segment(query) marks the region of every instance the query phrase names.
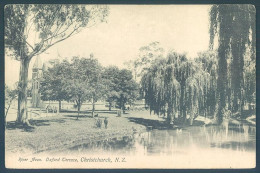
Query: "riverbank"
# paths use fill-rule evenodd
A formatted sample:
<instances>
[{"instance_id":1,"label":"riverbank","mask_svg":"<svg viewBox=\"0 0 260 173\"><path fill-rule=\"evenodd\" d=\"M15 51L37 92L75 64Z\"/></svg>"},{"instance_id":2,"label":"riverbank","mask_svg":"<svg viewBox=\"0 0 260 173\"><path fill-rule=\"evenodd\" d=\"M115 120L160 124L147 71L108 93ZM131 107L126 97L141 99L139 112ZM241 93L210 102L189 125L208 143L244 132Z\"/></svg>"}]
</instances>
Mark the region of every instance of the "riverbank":
<instances>
[{"instance_id":1,"label":"riverbank","mask_svg":"<svg viewBox=\"0 0 260 173\"><path fill-rule=\"evenodd\" d=\"M65 151L67 149L77 145L110 139L115 137L130 136L134 133L140 133L149 129L167 129L167 125L165 119L156 115L150 115L149 111L131 111L119 117L116 115L116 111L98 111L99 116L94 118L91 117L90 113L81 114L81 115L77 121L77 113L44 114L40 117L30 120L32 127L24 128L15 124L15 121L9 121L7 124L5 136L5 149L7 153L21 153L26 154L50 152ZM204 117L198 116L192 125L196 126L200 126L204 124L211 124L212 120ZM102 123L101 128L97 127L96 122L100 119ZM105 129L104 120L106 117L108 120L108 125Z\"/></svg>"},{"instance_id":2,"label":"riverbank","mask_svg":"<svg viewBox=\"0 0 260 173\"><path fill-rule=\"evenodd\" d=\"M104 125L100 128L95 127L95 120L98 118L91 118L90 114L83 115L77 121L76 114L67 113L38 118L31 121L33 128L21 128L9 121L6 132L6 166L10 168L30 168L36 165L39 168L68 168L79 167L84 168L117 167L125 163L116 163L116 158L121 157L126 159L128 164L135 166L139 163L144 168L152 168L150 161L151 159L156 166L156 161L166 159L167 165L164 160L161 164L157 164L158 168L168 167L171 168L181 168L184 162L190 162L189 167L195 168L230 167L235 168L254 167L255 159L255 135L256 131L255 127L247 124L241 125L221 126L211 125L210 119L200 116L194 121L194 125L177 128L165 129L165 119L161 118L156 115L150 115L148 111L131 111L118 118L115 112L111 112L99 111L99 119L103 120L106 116L109 122L107 130ZM106 162L85 162L84 159L106 159L109 157L113 162L106 165ZM138 133L146 130L149 126L154 130L149 130L144 133ZM29 162L19 161L21 159L29 159ZM216 159L221 161L216 166ZM77 160L77 162L71 162L68 160ZM243 158L248 158L246 163ZM60 160L52 162L53 159ZM147 161L149 155L149 165ZM229 162L225 161L228 157ZM208 125L204 126L203 123Z\"/></svg>"},{"instance_id":3,"label":"riverbank","mask_svg":"<svg viewBox=\"0 0 260 173\"><path fill-rule=\"evenodd\" d=\"M14 121L8 121L5 135L5 146L6 152L16 153L17 152L26 154L39 153L48 151L63 150L71 146L91 142L97 140L103 140L117 136L126 136L131 135L135 132L141 132L146 130L146 126L135 122L128 118L131 117L141 117L151 119L158 119L158 121L164 121L156 116L150 116L148 111L143 111L137 112L133 111L132 113L123 115L121 117L117 117L113 112L108 112L100 113L98 118L93 118L89 115L85 116L86 115L80 116L79 120L76 119L76 114L72 114L64 113L59 115L42 117L30 121L33 127L24 128L16 125ZM101 128L97 127L95 123L99 119L103 122ZM106 116L108 119L108 127L105 129L104 120Z\"/></svg>"}]
</instances>

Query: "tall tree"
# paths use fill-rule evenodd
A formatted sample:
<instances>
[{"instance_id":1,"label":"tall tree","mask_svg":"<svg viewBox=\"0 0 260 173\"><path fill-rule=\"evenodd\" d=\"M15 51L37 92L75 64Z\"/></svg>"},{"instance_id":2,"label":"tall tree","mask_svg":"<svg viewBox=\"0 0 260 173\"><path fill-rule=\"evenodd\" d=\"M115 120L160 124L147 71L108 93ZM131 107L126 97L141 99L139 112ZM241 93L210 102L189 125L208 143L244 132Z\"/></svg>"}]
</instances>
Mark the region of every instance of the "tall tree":
<instances>
[{"instance_id":1,"label":"tall tree","mask_svg":"<svg viewBox=\"0 0 260 173\"><path fill-rule=\"evenodd\" d=\"M106 96L108 103L109 101L111 106L111 102L115 101L121 110L125 111L125 104L128 102L132 102L137 98L138 94L138 85L133 78L132 72L128 70L124 69L121 69L121 70L116 67L109 67L104 70L103 77L104 82L105 80L105 85L107 86L106 91Z\"/></svg>"},{"instance_id":2,"label":"tall tree","mask_svg":"<svg viewBox=\"0 0 260 173\"><path fill-rule=\"evenodd\" d=\"M145 46L140 47L138 57L134 60L132 60L128 62L126 62L126 64L128 67L128 69L132 71L134 76L134 79L138 81L140 80L142 74L145 73L152 64L154 60L158 58L162 58L164 53L164 49L163 49L158 41L154 41Z\"/></svg>"},{"instance_id":3,"label":"tall tree","mask_svg":"<svg viewBox=\"0 0 260 173\"><path fill-rule=\"evenodd\" d=\"M91 101L92 105L92 117L94 114L95 108L95 104L103 95L103 91L104 91L101 79L101 75L102 69L101 65L98 63L97 59L91 58L84 58L74 57L70 66L65 75L63 84L64 90L68 99L74 102L78 110L78 117L79 115L82 104L86 101Z\"/></svg>"},{"instance_id":4,"label":"tall tree","mask_svg":"<svg viewBox=\"0 0 260 173\"><path fill-rule=\"evenodd\" d=\"M255 34L256 30L255 25L255 9L253 5L213 5L210 11L210 46L212 50L214 43L214 38L218 35L218 69L217 90L218 104L217 119L218 123L222 123L224 111L226 110L226 98L228 87L228 82L227 78L228 72L228 63L227 61L229 57L231 58L230 67L230 74L231 78L230 83L230 91L232 99L232 106L231 108L233 112L239 111L241 115L244 104L243 95L244 81L243 77L244 61L245 52L247 47L251 49L251 54L253 59L255 56Z\"/></svg>"},{"instance_id":5,"label":"tall tree","mask_svg":"<svg viewBox=\"0 0 260 173\"><path fill-rule=\"evenodd\" d=\"M185 55L181 55L174 52L170 52L166 59L158 59L153 62L153 64L146 73L142 76L142 86L145 97L146 103L150 106L150 110L157 114L167 114L167 119L170 124L173 120L178 117L178 119L184 123L186 122L186 114L188 113L190 116L190 120L191 124L198 114L200 107L199 102L202 100L200 100L204 94L203 88L207 88L210 83L210 78L209 74L202 69L195 61L188 60Z\"/></svg>"},{"instance_id":6,"label":"tall tree","mask_svg":"<svg viewBox=\"0 0 260 173\"><path fill-rule=\"evenodd\" d=\"M92 53L89 59L81 59L82 63L83 66L81 67L85 69L85 75L87 75L88 88L88 96L87 94L88 99L92 104L92 117L94 117L95 107L96 102L104 97L105 91L105 87L104 82L102 79L102 67L99 63L97 59L93 58L93 57Z\"/></svg>"},{"instance_id":7,"label":"tall tree","mask_svg":"<svg viewBox=\"0 0 260 173\"><path fill-rule=\"evenodd\" d=\"M90 27L99 22L103 22L108 14L108 6L97 6L75 5L43 5L19 4L17 5L6 5L4 13L5 20L5 47L10 50L15 59L20 61L19 87L21 88L18 95L18 111L17 122L29 124L27 112L27 95L26 91L28 80L28 72L29 64L32 58L44 52L54 45L67 39L80 32L84 28ZM36 40L30 40L30 35L35 35Z\"/></svg>"},{"instance_id":8,"label":"tall tree","mask_svg":"<svg viewBox=\"0 0 260 173\"><path fill-rule=\"evenodd\" d=\"M204 114L205 118L208 115L215 115L216 103L217 102L216 98L217 82L216 84L217 78L217 61L216 52L214 51L204 51L206 52L202 52L198 53L198 57L195 60L201 67L202 70L206 72L210 75L210 82L209 86L205 85L203 89L205 94L203 96L201 99L200 104L202 106L204 106L204 108L201 108L202 112L200 112L200 114Z\"/></svg>"},{"instance_id":9,"label":"tall tree","mask_svg":"<svg viewBox=\"0 0 260 173\"><path fill-rule=\"evenodd\" d=\"M40 87L41 99L44 100L48 101L46 100L58 101L59 103L59 113L61 110L61 101L63 100L67 100L68 98L67 93L64 88L63 85L66 81L64 81L66 78L67 72L69 69L70 65L68 61L65 60L60 63L59 62L54 64L53 66L46 69L43 69L43 75L41 81Z\"/></svg>"},{"instance_id":10,"label":"tall tree","mask_svg":"<svg viewBox=\"0 0 260 173\"><path fill-rule=\"evenodd\" d=\"M106 87L105 88L105 96L106 100L109 104L109 111L111 111L112 105L112 104L116 102L117 98L119 98L119 90L116 90L117 84L115 82L115 77L116 79L119 71L118 67L114 66L110 66L106 68L105 68L102 74L102 79Z\"/></svg>"},{"instance_id":11,"label":"tall tree","mask_svg":"<svg viewBox=\"0 0 260 173\"><path fill-rule=\"evenodd\" d=\"M120 108L124 113L125 108L125 104L128 102L132 102L137 98L138 94L138 85L133 78L132 72L128 70L124 69L123 69L121 70L120 70L118 75L116 79L115 79L117 87L117 88L119 91L119 98L117 98L117 104L118 104Z\"/></svg>"},{"instance_id":12,"label":"tall tree","mask_svg":"<svg viewBox=\"0 0 260 173\"><path fill-rule=\"evenodd\" d=\"M82 104L88 99L89 92L88 87L89 89L89 83L87 79L87 75L85 65L83 62L85 60L78 58L80 57L73 57L72 61L73 62L69 64L69 67L65 73L64 71L64 77L63 81L64 81L62 86L64 89L66 93L68 100L74 102L78 112L77 118L78 120L79 116Z\"/></svg>"},{"instance_id":13,"label":"tall tree","mask_svg":"<svg viewBox=\"0 0 260 173\"><path fill-rule=\"evenodd\" d=\"M244 98L245 104L247 104L249 108L250 111L252 108L256 103L256 59L251 59L249 52L248 52L245 57L244 70Z\"/></svg>"},{"instance_id":14,"label":"tall tree","mask_svg":"<svg viewBox=\"0 0 260 173\"><path fill-rule=\"evenodd\" d=\"M174 74L175 72L173 66L171 66L172 64L167 65L167 60L165 59L157 59L147 72L143 75L142 80L142 87L145 97L146 105L147 103L150 107L150 111L155 111L153 112L159 115L160 114L167 114L167 119L169 123L172 123L173 119L174 113L178 112L177 110L180 105L179 98L180 100L180 84L176 79L175 75Z\"/></svg>"}]
</instances>

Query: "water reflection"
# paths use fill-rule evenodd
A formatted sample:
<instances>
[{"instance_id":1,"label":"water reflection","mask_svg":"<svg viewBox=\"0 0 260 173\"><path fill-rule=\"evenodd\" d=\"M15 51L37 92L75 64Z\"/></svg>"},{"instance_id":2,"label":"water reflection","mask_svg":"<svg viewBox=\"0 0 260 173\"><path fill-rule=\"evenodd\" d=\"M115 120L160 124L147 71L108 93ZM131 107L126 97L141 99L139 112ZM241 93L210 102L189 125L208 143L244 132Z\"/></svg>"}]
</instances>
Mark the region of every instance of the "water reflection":
<instances>
[{"instance_id":1,"label":"water reflection","mask_svg":"<svg viewBox=\"0 0 260 173\"><path fill-rule=\"evenodd\" d=\"M107 153L137 155L143 156L148 155L165 155L170 156L178 154L179 155L184 155L188 154L192 152L198 152L206 150L211 150L217 149L240 152L255 152L256 142L256 127L245 124L236 125L236 124L223 123L223 125L221 126L212 125L208 126L198 126L188 127L183 129L167 130L153 130L145 132L140 134L136 133L130 136L118 137L76 146L70 148L69 152L77 153Z\"/></svg>"}]
</instances>

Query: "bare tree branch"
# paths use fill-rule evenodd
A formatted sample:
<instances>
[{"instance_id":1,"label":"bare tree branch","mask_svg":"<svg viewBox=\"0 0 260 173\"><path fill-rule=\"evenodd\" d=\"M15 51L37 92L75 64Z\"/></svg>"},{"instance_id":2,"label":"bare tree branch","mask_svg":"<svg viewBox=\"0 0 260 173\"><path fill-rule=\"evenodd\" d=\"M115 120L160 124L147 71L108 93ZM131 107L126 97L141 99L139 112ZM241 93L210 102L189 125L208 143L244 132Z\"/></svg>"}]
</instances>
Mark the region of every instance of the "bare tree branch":
<instances>
[{"instance_id":1,"label":"bare tree branch","mask_svg":"<svg viewBox=\"0 0 260 173\"><path fill-rule=\"evenodd\" d=\"M79 26L73 30L70 34L63 38L59 40L58 40L51 44L47 46L43 49L35 54L36 55L38 55L44 52L51 47L56 44L64 40L65 40L70 37L74 34L75 35L74 33L82 26Z\"/></svg>"},{"instance_id":2,"label":"bare tree branch","mask_svg":"<svg viewBox=\"0 0 260 173\"><path fill-rule=\"evenodd\" d=\"M35 55L39 55L36 53L40 53L39 52L42 48L44 44L43 43L42 41L41 43L37 44L36 45L36 46L33 51L34 52L32 52L28 55L28 59L31 60L33 56L34 57Z\"/></svg>"},{"instance_id":3,"label":"bare tree branch","mask_svg":"<svg viewBox=\"0 0 260 173\"><path fill-rule=\"evenodd\" d=\"M26 41L26 39L24 39L24 40L28 46L30 46L31 49L34 50L33 46Z\"/></svg>"},{"instance_id":4,"label":"bare tree branch","mask_svg":"<svg viewBox=\"0 0 260 173\"><path fill-rule=\"evenodd\" d=\"M58 36L67 31L69 28L73 23L72 21L62 32L54 34L50 37L42 41L48 41L48 40ZM61 25L60 29L55 29L59 31L62 27L64 25Z\"/></svg>"}]
</instances>

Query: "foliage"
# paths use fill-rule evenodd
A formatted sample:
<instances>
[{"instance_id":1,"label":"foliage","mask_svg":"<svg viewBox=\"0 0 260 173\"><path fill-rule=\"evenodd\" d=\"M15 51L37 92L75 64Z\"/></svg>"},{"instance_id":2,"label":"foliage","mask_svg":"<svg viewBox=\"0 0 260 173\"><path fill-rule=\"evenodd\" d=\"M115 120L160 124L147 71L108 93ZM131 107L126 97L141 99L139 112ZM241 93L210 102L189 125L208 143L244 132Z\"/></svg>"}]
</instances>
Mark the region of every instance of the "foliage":
<instances>
[{"instance_id":1,"label":"foliage","mask_svg":"<svg viewBox=\"0 0 260 173\"><path fill-rule=\"evenodd\" d=\"M105 90L106 91L105 94L106 100L109 104L109 110L111 110L112 105L120 96L119 90L116 90L117 85L115 80L117 77L119 70L116 66L112 66L105 68L102 74L102 79L104 82L106 87Z\"/></svg>"},{"instance_id":2,"label":"foliage","mask_svg":"<svg viewBox=\"0 0 260 173\"><path fill-rule=\"evenodd\" d=\"M41 96L43 100L55 100L59 101L63 100L75 102L75 108L77 108L79 113L81 106L85 101L89 101L94 99L95 103L102 95L102 89L99 83L98 84L101 72L101 67L96 59L89 58L85 58L73 57L72 62L65 60L60 63L58 63L44 71L40 91L42 96Z\"/></svg>"},{"instance_id":3,"label":"foliage","mask_svg":"<svg viewBox=\"0 0 260 173\"><path fill-rule=\"evenodd\" d=\"M74 101L78 109L78 115L80 110L82 103L88 100L94 99L94 103L100 96L101 98L101 92L100 87L95 88L97 83L99 82L99 78L101 71L101 66L99 65L97 60L92 58L84 58L74 57L71 64L69 65L69 69L66 71L67 75L65 76L63 85L64 89L65 90L69 100Z\"/></svg>"},{"instance_id":4,"label":"foliage","mask_svg":"<svg viewBox=\"0 0 260 173\"><path fill-rule=\"evenodd\" d=\"M40 89L41 97L42 100L53 100L57 101L62 100L66 100L65 94L62 85L62 83L65 76L65 72L67 71L69 66L69 62L64 60L63 62L55 64L53 66L43 70L43 75L41 81Z\"/></svg>"},{"instance_id":5,"label":"foliage","mask_svg":"<svg viewBox=\"0 0 260 173\"><path fill-rule=\"evenodd\" d=\"M161 47L159 42L155 41L150 43L146 46L141 47L139 50L139 54L137 58L128 62L127 63L128 68L132 71L134 75L134 79L137 80L141 77L142 74L146 72L151 65L152 63L155 59L163 57L164 49Z\"/></svg>"},{"instance_id":6,"label":"foliage","mask_svg":"<svg viewBox=\"0 0 260 173\"><path fill-rule=\"evenodd\" d=\"M5 86L5 104L9 105L10 102L13 102L11 101L17 97L18 88L17 90L17 88L13 89L12 89L6 85Z\"/></svg>"},{"instance_id":7,"label":"foliage","mask_svg":"<svg viewBox=\"0 0 260 173\"><path fill-rule=\"evenodd\" d=\"M233 112L239 111L241 115L245 103L244 96L244 72L245 54L247 49L250 49L251 59L255 59L255 43L256 45L255 36L256 29L255 26L255 9L253 5L213 5L210 12L210 44L212 50L214 43L214 38L218 35L218 73L217 86L218 108L218 113L217 115L218 123L222 123L223 115L222 113L228 103L232 103L227 107Z\"/></svg>"},{"instance_id":8,"label":"foliage","mask_svg":"<svg viewBox=\"0 0 260 173\"><path fill-rule=\"evenodd\" d=\"M243 71L244 79L244 98L246 103L251 104L253 103L254 105L256 102L256 59L253 59L252 61L250 54L247 53L245 57L244 72Z\"/></svg>"},{"instance_id":9,"label":"foliage","mask_svg":"<svg viewBox=\"0 0 260 173\"><path fill-rule=\"evenodd\" d=\"M56 5L40 4L35 5L29 4L19 4L13 5L6 5L4 13L5 20L5 47L8 51L5 52L11 52L11 56L20 61L21 65L20 71L19 86L20 88L18 96L18 116L17 121L20 123L28 123L27 111L27 94L26 92L28 80L28 72L29 64L32 58L44 52L54 45L67 39L80 32L83 28L90 27L105 20L109 12L107 6L93 5L95 6L77 5L62 5L54 4ZM34 40L30 39L32 35L35 35Z\"/></svg>"},{"instance_id":10,"label":"foliage","mask_svg":"<svg viewBox=\"0 0 260 173\"><path fill-rule=\"evenodd\" d=\"M87 79L86 80L88 84L88 91L86 96L87 100L91 102L92 104L92 116L94 116L95 107L95 103L99 100L103 98L105 93L105 88L103 80L101 79L102 77L102 67L99 63L97 59L95 59L92 57L88 58L90 59L83 59L83 57L80 61L81 66L78 68L82 68L85 69L85 75L87 75Z\"/></svg>"},{"instance_id":11,"label":"foliage","mask_svg":"<svg viewBox=\"0 0 260 173\"><path fill-rule=\"evenodd\" d=\"M128 101L128 103L132 103L138 96L138 86L136 82L134 80L131 71L125 69L121 69L121 70L116 67L111 66L105 69L102 77L105 82L106 88L106 97L107 101L111 104L111 102L115 101L120 108L121 109L125 110L125 105Z\"/></svg>"},{"instance_id":12,"label":"foliage","mask_svg":"<svg viewBox=\"0 0 260 173\"><path fill-rule=\"evenodd\" d=\"M83 28L92 26L99 22L103 22L107 16L109 12L107 6L100 6L72 5L68 4L64 5L60 5L56 4L55 5L39 4L31 5L33 4L20 4L16 5L5 5L5 46L13 51L14 56L18 60L25 58L29 59L38 54L40 54L45 51L52 46L80 32ZM32 34L35 34L36 40L30 40L28 36Z\"/></svg>"},{"instance_id":13,"label":"foliage","mask_svg":"<svg viewBox=\"0 0 260 173\"><path fill-rule=\"evenodd\" d=\"M15 89L12 89L6 85L5 86L5 121L6 123L6 118L8 114L8 112L12 103L13 103L13 100L17 98L18 90L18 89L16 86Z\"/></svg>"},{"instance_id":14,"label":"foliage","mask_svg":"<svg viewBox=\"0 0 260 173\"><path fill-rule=\"evenodd\" d=\"M204 87L203 89L205 94L204 94L202 99L204 107L204 108L200 109L205 111L200 111L200 113L206 115L204 116L210 115L214 115L215 113L216 106L217 100L216 96L217 84L217 60L216 53L212 51L204 51L206 52L202 52L198 53L198 57L195 59L196 63L198 63L203 71L207 72L210 76L210 83L208 87Z\"/></svg>"},{"instance_id":15,"label":"foliage","mask_svg":"<svg viewBox=\"0 0 260 173\"><path fill-rule=\"evenodd\" d=\"M170 52L166 59L156 59L150 69L143 75L142 80L142 88L145 95L146 103L150 106L150 110L157 114L167 114L167 119L171 124L174 118L182 119L184 123L186 120L186 112L189 112L191 122L198 114L202 96L204 95L203 87L209 88L210 81L210 76L208 72L203 71L201 67L194 61L189 61L185 55L181 55L174 52Z\"/></svg>"},{"instance_id":16,"label":"foliage","mask_svg":"<svg viewBox=\"0 0 260 173\"><path fill-rule=\"evenodd\" d=\"M102 67L94 57L84 58L74 57L71 63L67 61L63 61L62 63L55 64L54 66L47 69L43 74L43 79L41 83L41 90L42 98L46 100L65 100L74 102L79 114L81 106L85 101L91 101L93 106L92 112L94 115L95 107L95 103L99 100L105 98L110 102L114 101L118 104L121 109L124 109L124 105L128 102L128 103L133 102L138 95L138 86L134 80L131 72L125 69L120 70L116 67L108 67L103 71Z\"/></svg>"},{"instance_id":17,"label":"foliage","mask_svg":"<svg viewBox=\"0 0 260 173\"><path fill-rule=\"evenodd\" d=\"M53 100L61 102L63 100L68 100L68 96L63 86L66 82L65 79L66 75L70 75L67 73L69 69L69 62L65 60L64 59L61 63L59 62L56 63L52 66L46 69L43 69L43 75L41 81L40 87L41 99L44 100ZM61 109L60 107L59 105L59 109Z\"/></svg>"}]
</instances>

